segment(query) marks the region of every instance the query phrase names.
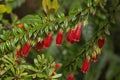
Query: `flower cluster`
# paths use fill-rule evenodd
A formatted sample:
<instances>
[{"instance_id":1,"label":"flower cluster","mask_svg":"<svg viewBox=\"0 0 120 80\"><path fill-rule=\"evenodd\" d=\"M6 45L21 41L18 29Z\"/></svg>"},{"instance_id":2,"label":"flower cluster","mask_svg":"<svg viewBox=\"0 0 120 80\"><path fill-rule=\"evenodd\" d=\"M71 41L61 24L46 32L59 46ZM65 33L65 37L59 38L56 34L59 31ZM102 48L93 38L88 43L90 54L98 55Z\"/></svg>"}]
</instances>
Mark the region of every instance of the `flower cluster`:
<instances>
[{"instance_id":1,"label":"flower cluster","mask_svg":"<svg viewBox=\"0 0 120 80\"><path fill-rule=\"evenodd\" d=\"M93 62L97 62L98 57L99 53L98 55L99 49L101 51L103 47L105 40L105 38L103 37L99 39L98 42L98 48L96 48L96 51L95 49L92 55L90 60L90 56L87 56L87 57L83 63L82 62L82 66L81 71L84 73L88 72L88 71L90 67L90 62L92 61Z\"/></svg>"},{"instance_id":2,"label":"flower cluster","mask_svg":"<svg viewBox=\"0 0 120 80\"><path fill-rule=\"evenodd\" d=\"M81 22L79 22L75 29L73 29L69 30L66 37L66 41L71 44L75 43L73 42L78 42L80 39L82 29L82 25ZM36 43L36 50L39 51L44 47L45 48L49 48L52 42L52 40L53 32L52 32L46 36L43 41L39 42ZM57 46L61 46L62 45L63 37L64 33L63 35L63 31L64 30L60 29L56 36L56 44Z\"/></svg>"},{"instance_id":3,"label":"flower cluster","mask_svg":"<svg viewBox=\"0 0 120 80\"><path fill-rule=\"evenodd\" d=\"M21 55L25 57L27 57L28 54L30 50L30 45L31 47L30 43L26 43L25 46L24 44L22 48L18 47L17 52L17 58L20 58Z\"/></svg>"},{"instance_id":4,"label":"flower cluster","mask_svg":"<svg viewBox=\"0 0 120 80\"><path fill-rule=\"evenodd\" d=\"M101 51L103 47L105 41L105 37L101 37L103 38L99 38L97 42L98 46L98 48L96 48L91 56L87 56L87 57L83 63L81 69L82 72L85 73L89 70L91 60L93 62L97 62L98 56L98 50L99 50ZM66 41L71 44L73 44L75 42L79 42L81 36L82 30L82 23L80 22L79 21L76 27L75 25L75 28L70 29L67 33L66 37ZM43 48L47 48L45 49L49 48L52 42L53 32L50 33L41 41L36 42L35 50L36 49L37 51L41 51ZM20 58L21 55L25 57L27 56L30 50L30 45L31 47L30 43L27 42L21 49L20 46L17 50L17 58ZM64 34L62 29L60 29L56 36L56 45L58 46L62 45L63 40L63 36ZM71 79L71 75L69 78L68 76L68 80L75 80L73 79L72 79L73 77L73 73L72 75L71 73L72 77ZM62 67L58 64L54 65L58 68L60 68ZM21 24L19 24L18 27L22 27L21 26L23 27L23 25ZM53 70L56 71L56 70L57 69Z\"/></svg>"}]
</instances>

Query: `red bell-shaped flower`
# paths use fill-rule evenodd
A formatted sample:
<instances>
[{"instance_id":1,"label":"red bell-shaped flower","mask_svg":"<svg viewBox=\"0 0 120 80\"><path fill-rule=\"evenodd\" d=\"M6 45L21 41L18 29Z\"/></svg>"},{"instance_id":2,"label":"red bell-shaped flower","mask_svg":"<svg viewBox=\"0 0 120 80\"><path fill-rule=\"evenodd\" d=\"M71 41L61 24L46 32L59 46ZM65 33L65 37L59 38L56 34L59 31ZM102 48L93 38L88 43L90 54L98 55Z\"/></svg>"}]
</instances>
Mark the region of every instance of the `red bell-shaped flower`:
<instances>
[{"instance_id":1,"label":"red bell-shaped flower","mask_svg":"<svg viewBox=\"0 0 120 80\"><path fill-rule=\"evenodd\" d=\"M81 70L84 74L85 73L89 70L90 65L90 61L91 60L87 59L83 62Z\"/></svg>"},{"instance_id":2,"label":"red bell-shaped flower","mask_svg":"<svg viewBox=\"0 0 120 80\"><path fill-rule=\"evenodd\" d=\"M72 74L68 75L67 80L74 80L74 73L70 73Z\"/></svg>"},{"instance_id":3,"label":"red bell-shaped flower","mask_svg":"<svg viewBox=\"0 0 120 80\"><path fill-rule=\"evenodd\" d=\"M43 48L43 40L41 43L40 41L36 43L36 50L39 51Z\"/></svg>"},{"instance_id":4,"label":"red bell-shaped flower","mask_svg":"<svg viewBox=\"0 0 120 80\"><path fill-rule=\"evenodd\" d=\"M56 38L56 45L59 46L62 44L63 35L63 31L61 30L60 30L57 35Z\"/></svg>"},{"instance_id":5,"label":"red bell-shaped flower","mask_svg":"<svg viewBox=\"0 0 120 80\"><path fill-rule=\"evenodd\" d=\"M105 42L105 38L103 36L103 38L98 40L98 45L100 49L102 48Z\"/></svg>"},{"instance_id":6,"label":"red bell-shaped flower","mask_svg":"<svg viewBox=\"0 0 120 80\"><path fill-rule=\"evenodd\" d=\"M22 52L21 50L23 56L25 56L25 58L28 54L30 50L30 43L26 43L22 48Z\"/></svg>"},{"instance_id":7,"label":"red bell-shaped flower","mask_svg":"<svg viewBox=\"0 0 120 80\"><path fill-rule=\"evenodd\" d=\"M68 31L66 39L68 43L69 42L71 44L75 43L74 42L73 38L74 40L74 34L75 30L74 29L70 29L72 30Z\"/></svg>"},{"instance_id":8,"label":"red bell-shaped flower","mask_svg":"<svg viewBox=\"0 0 120 80\"><path fill-rule=\"evenodd\" d=\"M56 62L55 66L60 69L62 67L61 64L57 63Z\"/></svg>"},{"instance_id":9,"label":"red bell-shaped flower","mask_svg":"<svg viewBox=\"0 0 120 80\"><path fill-rule=\"evenodd\" d=\"M82 30L82 26L81 22L79 22L77 28L75 30L74 37L74 41L78 42L80 39Z\"/></svg>"},{"instance_id":10,"label":"red bell-shaped flower","mask_svg":"<svg viewBox=\"0 0 120 80\"><path fill-rule=\"evenodd\" d=\"M17 51L17 55L16 53L17 58L20 58L21 52L21 48L18 48Z\"/></svg>"},{"instance_id":11,"label":"red bell-shaped flower","mask_svg":"<svg viewBox=\"0 0 120 80\"><path fill-rule=\"evenodd\" d=\"M52 39L52 33L50 33L44 40L43 46L46 48L47 48L51 45Z\"/></svg>"}]
</instances>

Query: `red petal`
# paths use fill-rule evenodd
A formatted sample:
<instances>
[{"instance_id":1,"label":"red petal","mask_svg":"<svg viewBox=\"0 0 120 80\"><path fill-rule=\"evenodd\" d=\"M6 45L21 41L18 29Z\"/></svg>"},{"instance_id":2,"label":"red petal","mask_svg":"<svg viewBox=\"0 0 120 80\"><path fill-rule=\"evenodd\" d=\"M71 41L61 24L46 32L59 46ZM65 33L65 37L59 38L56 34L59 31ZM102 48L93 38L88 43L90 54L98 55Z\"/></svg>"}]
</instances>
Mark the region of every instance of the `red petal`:
<instances>
[{"instance_id":1,"label":"red petal","mask_svg":"<svg viewBox=\"0 0 120 80\"><path fill-rule=\"evenodd\" d=\"M98 58L98 55L97 55L93 57L92 57L91 61L96 62L97 62Z\"/></svg>"},{"instance_id":2,"label":"red petal","mask_svg":"<svg viewBox=\"0 0 120 80\"><path fill-rule=\"evenodd\" d=\"M67 80L74 80L74 73L71 73L67 78Z\"/></svg>"},{"instance_id":3,"label":"red petal","mask_svg":"<svg viewBox=\"0 0 120 80\"><path fill-rule=\"evenodd\" d=\"M55 66L60 69L62 66L60 64L56 63Z\"/></svg>"},{"instance_id":4,"label":"red petal","mask_svg":"<svg viewBox=\"0 0 120 80\"><path fill-rule=\"evenodd\" d=\"M105 40L103 37L102 39L100 39L98 40L98 44L99 48L102 48L104 44Z\"/></svg>"},{"instance_id":5,"label":"red petal","mask_svg":"<svg viewBox=\"0 0 120 80\"><path fill-rule=\"evenodd\" d=\"M25 56L25 58L28 54L30 50L30 45L31 44L27 43L22 47L22 51L21 51L23 56Z\"/></svg>"},{"instance_id":6,"label":"red petal","mask_svg":"<svg viewBox=\"0 0 120 80\"><path fill-rule=\"evenodd\" d=\"M44 40L43 46L46 48L47 48L51 45L52 39L52 34L49 34Z\"/></svg>"},{"instance_id":7,"label":"red petal","mask_svg":"<svg viewBox=\"0 0 120 80\"><path fill-rule=\"evenodd\" d=\"M75 31L74 37L74 41L78 41L77 42L80 40L81 34L81 30L82 32L81 28L82 24L79 22L77 27Z\"/></svg>"},{"instance_id":8,"label":"red petal","mask_svg":"<svg viewBox=\"0 0 120 80\"><path fill-rule=\"evenodd\" d=\"M17 58L20 58L21 52L21 48L17 49Z\"/></svg>"},{"instance_id":9,"label":"red petal","mask_svg":"<svg viewBox=\"0 0 120 80\"><path fill-rule=\"evenodd\" d=\"M36 50L39 51L43 48L43 41L41 42L37 42L36 45Z\"/></svg>"},{"instance_id":10,"label":"red petal","mask_svg":"<svg viewBox=\"0 0 120 80\"><path fill-rule=\"evenodd\" d=\"M71 44L75 43L74 42L73 38L74 40L74 34L75 30L73 29L72 29L67 33L67 37L66 40Z\"/></svg>"},{"instance_id":11,"label":"red petal","mask_svg":"<svg viewBox=\"0 0 120 80\"><path fill-rule=\"evenodd\" d=\"M62 31L58 32L58 33L56 37L56 45L59 46L62 44L63 35L63 31Z\"/></svg>"},{"instance_id":12,"label":"red petal","mask_svg":"<svg viewBox=\"0 0 120 80\"><path fill-rule=\"evenodd\" d=\"M82 67L83 68L81 68L83 73L86 73L89 69L90 65L90 61L87 59L83 62Z\"/></svg>"}]
</instances>

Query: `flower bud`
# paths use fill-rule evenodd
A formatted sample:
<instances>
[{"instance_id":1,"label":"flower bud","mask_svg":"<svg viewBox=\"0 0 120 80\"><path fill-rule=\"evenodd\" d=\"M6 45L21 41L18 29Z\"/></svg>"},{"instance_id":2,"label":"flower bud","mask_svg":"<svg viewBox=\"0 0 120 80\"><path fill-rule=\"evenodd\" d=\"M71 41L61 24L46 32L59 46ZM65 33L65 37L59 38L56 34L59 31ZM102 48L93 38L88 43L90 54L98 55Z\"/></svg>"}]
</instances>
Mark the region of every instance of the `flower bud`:
<instances>
[{"instance_id":1,"label":"flower bud","mask_svg":"<svg viewBox=\"0 0 120 80\"><path fill-rule=\"evenodd\" d=\"M56 62L55 66L60 69L62 67L61 64L57 63Z\"/></svg>"},{"instance_id":2,"label":"flower bud","mask_svg":"<svg viewBox=\"0 0 120 80\"><path fill-rule=\"evenodd\" d=\"M17 59L20 58L21 52L21 48L18 48L17 51L17 55L16 53Z\"/></svg>"},{"instance_id":3,"label":"flower bud","mask_svg":"<svg viewBox=\"0 0 120 80\"><path fill-rule=\"evenodd\" d=\"M85 73L89 70L90 64L90 59L86 59L82 64L81 72L82 71L84 73Z\"/></svg>"},{"instance_id":4,"label":"flower bud","mask_svg":"<svg viewBox=\"0 0 120 80\"><path fill-rule=\"evenodd\" d=\"M26 57L27 57L28 54L30 50L30 43L26 43L22 48L22 52L21 50L23 56Z\"/></svg>"},{"instance_id":5,"label":"flower bud","mask_svg":"<svg viewBox=\"0 0 120 80\"><path fill-rule=\"evenodd\" d=\"M44 40L43 44L44 48L48 48L51 44L52 40L52 33L50 33Z\"/></svg>"},{"instance_id":6,"label":"flower bud","mask_svg":"<svg viewBox=\"0 0 120 80\"><path fill-rule=\"evenodd\" d=\"M74 29L70 29L72 30L68 31L66 39L68 43L69 42L71 44L75 43L74 42L73 38L74 40L74 34L75 30Z\"/></svg>"},{"instance_id":7,"label":"flower bud","mask_svg":"<svg viewBox=\"0 0 120 80\"><path fill-rule=\"evenodd\" d=\"M37 51L41 51L43 47L43 40L41 43L40 41L36 43L36 49Z\"/></svg>"},{"instance_id":8,"label":"flower bud","mask_svg":"<svg viewBox=\"0 0 120 80\"><path fill-rule=\"evenodd\" d=\"M70 73L72 74L68 75L67 80L74 80L74 73Z\"/></svg>"},{"instance_id":9,"label":"flower bud","mask_svg":"<svg viewBox=\"0 0 120 80\"><path fill-rule=\"evenodd\" d=\"M63 35L63 31L61 30L60 30L57 35L56 38L56 45L59 46L62 44Z\"/></svg>"},{"instance_id":10,"label":"flower bud","mask_svg":"<svg viewBox=\"0 0 120 80\"><path fill-rule=\"evenodd\" d=\"M24 24L18 24L19 29L20 28L23 28L24 26Z\"/></svg>"},{"instance_id":11,"label":"flower bud","mask_svg":"<svg viewBox=\"0 0 120 80\"><path fill-rule=\"evenodd\" d=\"M91 61L96 62L97 62L98 58L98 54L94 55L96 56L92 56Z\"/></svg>"},{"instance_id":12,"label":"flower bud","mask_svg":"<svg viewBox=\"0 0 120 80\"><path fill-rule=\"evenodd\" d=\"M74 41L78 42L80 40L81 34L82 28L81 30L82 26L81 22L79 22L77 28L75 29L74 36Z\"/></svg>"},{"instance_id":13,"label":"flower bud","mask_svg":"<svg viewBox=\"0 0 120 80\"><path fill-rule=\"evenodd\" d=\"M91 61L96 62L97 62L98 56L98 54L96 50L94 50L92 54L92 56Z\"/></svg>"},{"instance_id":14,"label":"flower bud","mask_svg":"<svg viewBox=\"0 0 120 80\"><path fill-rule=\"evenodd\" d=\"M105 38L102 38L98 40L98 45L100 49L104 46Z\"/></svg>"}]
</instances>

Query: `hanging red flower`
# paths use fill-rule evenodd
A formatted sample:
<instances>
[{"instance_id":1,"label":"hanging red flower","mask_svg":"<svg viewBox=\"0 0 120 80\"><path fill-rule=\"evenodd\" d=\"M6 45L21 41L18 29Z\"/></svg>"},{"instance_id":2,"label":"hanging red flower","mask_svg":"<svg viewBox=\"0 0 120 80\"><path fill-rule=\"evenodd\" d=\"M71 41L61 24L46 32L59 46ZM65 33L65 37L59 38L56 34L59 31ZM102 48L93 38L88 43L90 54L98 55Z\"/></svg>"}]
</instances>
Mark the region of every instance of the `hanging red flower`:
<instances>
[{"instance_id":1,"label":"hanging red flower","mask_svg":"<svg viewBox=\"0 0 120 80\"><path fill-rule=\"evenodd\" d=\"M30 43L26 43L22 48L22 52L21 50L23 56L25 56L25 58L28 54L30 50Z\"/></svg>"},{"instance_id":2,"label":"hanging red flower","mask_svg":"<svg viewBox=\"0 0 120 80\"><path fill-rule=\"evenodd\" d=\"M81 30L82 26L81 22L79 22L77 28L75 30L74 37L74 41L78 42L80 40L82 29Z\"/></svg>"},{"instance_id":3,"label":"hanging red flower","mask_svg":"<svg viewBox=\"0 0 120 80\"><path fill-rule=\"evenodd\" d=\"M97 62L98 58L98 54L97 54L91 58L91 61L96 62Z\"/></svg>"},{"instance_id":4,"label":"hanging red flower","mask_svg":"<svg viewBox=\"0 0 120 80\"><path fill-rule=\"evenodd\" d=\"M70 73L72 74L68 75L67 80L74 80L74 73Z\"/></svg>"},{"instance_id":5,"label":"hanging red flower","mask_svg":"<svg viewBox=\"0 0 120 80\"><path fill-rule=\"evenodd\" d=\"M63 31L61 30L60 30L57 35L56 38L56 45L59 46L62 44L63 35Z\"/></svg>"},{"instance_id":6,"label":"hanging red flower","mask_svg":"<svg viewBox=\"0 0 120 80\"><path fill-rule=\"evenodd\" d=\"M70 29L72 30L68 31L66 39L68 43L69 42L71 44L75 43L74 42L73 38L74 40L74 34L75 30L74 29Z\"/></svg>"},{"instance_id":7,"label":"hanging red flower","mask_svg":"<svg viewBox=\"0 0 120 80\"><path fill-rule=\"evenodd\" d=\"M40 41L36 43L36 49L37 51L41 51L41 50L43 47L43 40L41 43Z\"/></svg>"},{"instance_id":8,"label":"hanging red flower","mask_svg":"<svg viewBox=\"0 0 120 80\"><path fill-rule=\"evenodd\" d=\"M104 46L105 40L105 38L100 39L98 41L98 45L100 49Z\"/></svg>"},{"instance_id":9,"label":"hanging red flower","mask_svg":"<svg viewBox=\"0 0 120 80\"><path fill-rule=\"evenodd\" d=\"M87 59L83 62L81 70L84 74L85 73L89 70L90 65L90 61L91 60Z\"/></svg>"},{"instance_id":10,"label":"hanging red flower","mask_svg":"<svg viewBox=\"0 0 120 80\"><path fill-rule=\"evenodd\" d=\"M17 59L20 58L21 52L21 48L18 48L17 51Z\"/></svg>"},{"instance_id":11,"label":"hanging red flower","mask_svg":"<svg viewBox=\"0 0 120 80\"><path fill-rule=\"evenodd\" d=\"M56 63L55 66L60 69L62 66L58 63Z\"/></svg>"},{"instance_id":12,"label":"hanging red flower","mask_svg":"<svg viewBox=\"0 0 120 80\"><path fill-rule=\"evenodd\" d=\"M44 40L43 46L45 47L43 48L47 48L51 45L52 39L52 33L50 33Z\"/></svg>"},{"instance_id":13,"label":"hanging red flower","mask_svg":"<svg viewBox=\"0 0 120 80\"><path fill-rule=\"evenodd\" d=\"M56 68L54 68L54 72L56 72Z\"/></svg>"}]
</instances>

